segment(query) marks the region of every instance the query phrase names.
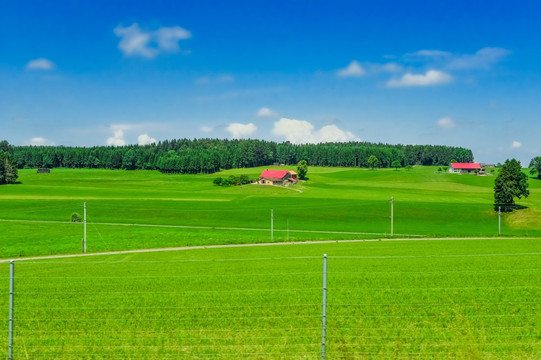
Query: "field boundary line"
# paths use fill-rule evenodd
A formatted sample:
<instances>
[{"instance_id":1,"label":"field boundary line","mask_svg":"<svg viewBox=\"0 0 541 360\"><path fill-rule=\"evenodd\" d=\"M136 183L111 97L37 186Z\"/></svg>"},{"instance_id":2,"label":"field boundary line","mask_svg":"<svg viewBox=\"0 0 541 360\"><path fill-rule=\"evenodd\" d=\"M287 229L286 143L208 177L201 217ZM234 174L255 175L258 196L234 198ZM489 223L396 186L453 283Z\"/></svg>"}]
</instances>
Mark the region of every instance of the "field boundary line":
<instances>
[{"instance_id":1,"label":"field boundary line","mask_svg":"<svg viewBox=\"0 0 541 360\"><path fill-rule=\"evenodd\" d=\"M209 226L176 225L158 224L144 224L122 223L87 222L88 224L104 226L114 226L137 227L147 227L168 228L191 229L214 230L248 231L261 231L270 232L270 228L247 228L231 227ZM282 232L305 233L337 234L352 235L371 235L376 236L381 235L385 236L389 233L358 232L331 231L325 230L314 230L274 229L274 232ZM46 220L31 220L9 219L0 219L0 221L5 222L49 223L50 224L72 224L81 225L82 223L78 222ZM425 235L413 234L395 234L397 236L418 237L422 237Z\"/></svg>"},{"instance_id":2,"label":"field boundary line","mask_svg":"<svg viewBox=\"0 0 541 360\"><path fill-rule=\"evenodd\" d=\"M103 252L74 254L49 255L41 256L1 259L0 263L8 263L11 261L25 261L72 258L100 256L130 254L139 253L166 252L209 249L232 248L255 247L278 246L301 245L344 243L373 242L415 241L445 241L478 240L508 240L512 241L523 240L530 240L532 239L541 240L541 238L516 238L494 237L482 238L484 237L474 237L470 238L412 238L392 239L369 239L347 240L331 240L311 241L289 242L263 243L240 244L205 245L193 246L189 246L162 248L140 249L124 250ZM479 254L476 256L488 256L494 254ZM475 256L473 253L468 256ZM459 255L450 255L454 257ZM520 253L516 255L524 255Z\"/></svg>"}]
</instances>

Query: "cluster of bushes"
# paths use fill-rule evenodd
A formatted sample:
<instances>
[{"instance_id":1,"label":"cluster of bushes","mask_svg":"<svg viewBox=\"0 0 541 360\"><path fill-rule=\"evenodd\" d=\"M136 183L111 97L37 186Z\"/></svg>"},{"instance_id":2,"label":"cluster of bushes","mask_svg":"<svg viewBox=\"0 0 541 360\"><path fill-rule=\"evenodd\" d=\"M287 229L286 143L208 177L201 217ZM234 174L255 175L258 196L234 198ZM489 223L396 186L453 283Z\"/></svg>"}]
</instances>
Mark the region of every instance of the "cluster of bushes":
<instances>
[{"instance_id":1,"label":"cluster of bushes","mask_svg":"<svg viewBox=\"0 0 541 360\"><path fill-rule=\"evenodd\" d=\"M213 185L222 186L243 185L251 183L251 181L248 176L244 174L239 176L231 175L229 177L225 178L219 177L214 179L213 181Z\"/></svg>"}]
</instances>

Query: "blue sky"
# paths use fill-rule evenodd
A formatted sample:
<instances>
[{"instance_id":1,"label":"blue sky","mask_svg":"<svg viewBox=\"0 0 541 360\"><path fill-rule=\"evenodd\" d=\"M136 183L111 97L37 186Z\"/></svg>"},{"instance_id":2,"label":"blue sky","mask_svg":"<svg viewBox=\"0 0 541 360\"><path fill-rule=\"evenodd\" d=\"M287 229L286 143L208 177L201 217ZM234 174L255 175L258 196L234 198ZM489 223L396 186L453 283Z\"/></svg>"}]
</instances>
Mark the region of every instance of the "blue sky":
<instances>
[{"instance_id":1,"label":"blue sky","mask_svg":"<svg viewBox=\"0 0 541 360\"><path fill-rule=\"evenodd\" d=\"M532 157L541 155L541 5L536 1L333 1L199 1L2 1L0 5L0 138L16 145L34 144L78 146L140 144L174 138L255 138L296 143L357 140L388 143L417 144L440 144L472 148L477 162L502 162L514 156L527 166Z\"/></svg>"}]
</instances>

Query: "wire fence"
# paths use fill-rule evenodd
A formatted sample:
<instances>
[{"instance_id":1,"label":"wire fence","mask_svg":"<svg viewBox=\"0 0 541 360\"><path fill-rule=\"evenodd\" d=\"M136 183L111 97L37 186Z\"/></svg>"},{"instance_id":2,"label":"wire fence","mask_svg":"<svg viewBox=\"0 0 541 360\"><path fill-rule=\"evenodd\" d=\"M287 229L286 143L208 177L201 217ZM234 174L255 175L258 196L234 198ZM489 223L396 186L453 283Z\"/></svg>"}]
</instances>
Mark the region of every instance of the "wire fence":
<instances>
[{"instance_id":1,"label":"wire fence","mask_svg":"<svg viewBox=\"0 0 541 360\"><path fill-rule=\"evenodd\" d=\"M0 229L6 235L0 242L4 258L55 253L70 253L81 252L84 233L88 233L87 245L89 252L97 252L130 249L239 243L388 238L457 237L540 236L541 229L534 220L534 215L528 220L531 226L514 226L515 222L522 219L513 219L511 214L503 214L501 219L490 201L465 203L412 202L390 198L367 201L357 201L349 199L328 199L317 201L310 199L274 199L272 203L263 205L255 201L237 206L227 201L206 202L202 201L169 201L166 206L160 201L139 200L129 204L129 211L122 210L125 205L115 200L89 200L86 231L81 223L70 223L71 214L76 211L83 216L84 203L40 200L29 209L25 200L16 200L16 208L7 207L0 211ZM42 236L43 232L57 237L54 243ZM28 232L27 239L22 240L17 236L23 231Z\"/></svg>"},{"instance_id":2,"label":"wire fence","mask_svg":"<svg viewBox=\"0 0 541 360\"><path fill-rule=\"evenodd\" d=\"M505 254L461 254L404 256L329 256L325 282L321 256L256 258L173 259L165 261L159 258L136 261L119 258L96 261L85 259L15 262L13 279L13 359L312 359L324 357L328 359L541 359L541 253L509 253ZM10 322L8 296L0 300L2 307L0 324L7 330ZM0 357L9 358L7 346L0 350ZM2 277L7 281L7 268L3 267Z\"/></svg>"}]
</instances>

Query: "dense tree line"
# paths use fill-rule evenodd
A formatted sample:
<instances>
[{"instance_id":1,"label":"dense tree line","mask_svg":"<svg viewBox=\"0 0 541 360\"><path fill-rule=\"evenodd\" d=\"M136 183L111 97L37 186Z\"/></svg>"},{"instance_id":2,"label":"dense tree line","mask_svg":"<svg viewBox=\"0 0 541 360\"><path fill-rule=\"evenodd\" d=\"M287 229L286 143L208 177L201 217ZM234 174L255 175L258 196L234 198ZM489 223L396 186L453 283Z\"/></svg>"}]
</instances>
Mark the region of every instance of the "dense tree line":
<instances>
[{"instance_id":1,"label":"dense tree line","mask_svg":"<svg viewBox=\"0 0 541 360\"><path fill-rule=\"evenodd\" d=\"M378 158L378 167L390 167L396 160L403 166L419 164L424 165L448 165L452 158L460 162L472 162L474 157L470 149L456 147L425 145L395 145L360 142L308 144L297 145L287 142L279 143L261 140L179 139L165 141L145 146L131 145L119 147L108 146L92 147L40 146L13 146L13 157L17 168L58 167L77 168L136 169L156 169L166 173L211 173L224 169L264 166L279 163L289 165L297 164L301 160L306 160L308 165L323 166L368 167L368 158L373 155Z\"/></svg>"}]
</instances>

